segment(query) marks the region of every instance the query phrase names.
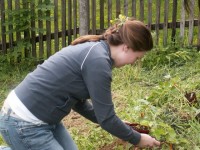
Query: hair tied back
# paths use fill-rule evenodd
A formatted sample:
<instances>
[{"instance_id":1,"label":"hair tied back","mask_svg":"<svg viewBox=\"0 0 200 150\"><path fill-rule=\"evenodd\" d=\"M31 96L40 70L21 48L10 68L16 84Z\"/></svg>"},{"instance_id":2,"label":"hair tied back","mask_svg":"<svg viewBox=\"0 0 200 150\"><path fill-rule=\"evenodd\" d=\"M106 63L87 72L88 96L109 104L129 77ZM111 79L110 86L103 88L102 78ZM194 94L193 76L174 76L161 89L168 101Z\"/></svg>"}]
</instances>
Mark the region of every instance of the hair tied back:
<instances>
[{"instance_id":1,"label":"hair tied back","mask_svg":"<svg viewBox=\"0 0 200 150\"><path fill-rule=\"evenodd\" d=\"M118 33L118 29L122 27L124 25L122 24L126 24L125 23L129 18L121 14L120 13L119 18L115 18L114 20L110 20L110 22L111 24L116 26L117 30Z\"/></svg>"}]
</instances>

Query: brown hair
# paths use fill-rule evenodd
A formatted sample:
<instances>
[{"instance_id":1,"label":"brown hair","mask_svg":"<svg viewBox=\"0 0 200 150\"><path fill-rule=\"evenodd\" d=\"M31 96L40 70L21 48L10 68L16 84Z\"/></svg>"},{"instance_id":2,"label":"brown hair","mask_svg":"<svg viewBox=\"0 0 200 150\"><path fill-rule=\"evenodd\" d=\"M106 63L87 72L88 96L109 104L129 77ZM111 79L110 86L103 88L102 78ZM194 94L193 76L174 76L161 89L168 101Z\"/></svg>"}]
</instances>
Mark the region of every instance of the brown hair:
<instances>
[{"instance_id":1,"label":"brown hair","mask_svg":"<svg viewBox=\"0 0 200 150\"><path fill-rule=\"evenodd\" d=\"M135 51L148 51L152 49L153 47L153 43L152 36L148 28L140 21L136 20L133 18L129 18L122 24L117 23L112 26L106 30L104 34L100 35L88 35L82 36L74 40L71 44L74 45L88 41L92 41L107 40L107 41L110 45L117 46L121 44L125 44L129 47L133 49Z\"/></svg>"}]
</instances>

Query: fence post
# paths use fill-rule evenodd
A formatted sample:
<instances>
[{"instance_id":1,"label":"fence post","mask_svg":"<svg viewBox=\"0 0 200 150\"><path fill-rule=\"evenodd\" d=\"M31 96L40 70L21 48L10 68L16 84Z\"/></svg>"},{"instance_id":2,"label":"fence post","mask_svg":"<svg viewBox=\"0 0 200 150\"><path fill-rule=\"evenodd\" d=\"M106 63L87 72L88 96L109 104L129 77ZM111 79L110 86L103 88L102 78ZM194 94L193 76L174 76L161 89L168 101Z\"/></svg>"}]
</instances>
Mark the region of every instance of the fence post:
<instances>
[{"instance_id":1,"label":"fence post","mask_svg":"<svg viewBox=\"0 0 200 150\"><path fill-rule=\"evenodd\" d=\"M67 5L66 0L62 0L62 7L61 5L62 9L61 7L62 13L62 47L66 47L66 3Z\"/></svg>"},{"instance_id":2,"label":"fence post","mask_svg":"<svg viewBox=\"0 0 200 150\"><path fill-rule=\"evenodd\" d=\"M159 40L160 36L159 38L160 31L159 31L160 17L160 8L161 10L160 6L161 8L161 4L160 0L156 0L156 13L157 11L156 16L156 23L155 27L156 35L156 41L155 42L157 46L159 44Z\"/></svg>"},{"instance_id":3,"label":"fence post","mask_svg":"<svg viewBox=\"0 0 200 150\"><path fill-rule=\"evenodd\" d=\"M0 15L1 21L1 32L2 36L1 34L2 38L2 44L1 42L2 46L2 50L3 54L6 54L7 53L6 40L6 36L5 31L6 33L6 27L4 26L5 20L5 5L4 0L0 1L0 7L1 17Z\"/></svg>"},{"instance_id":4,"label":"fence post","mask_svg":"<svg viewBox=\"0 0 200 150\"><path fill-rule=\"evenodd\" d=\"M164 5L164 13L165 11L164 16L163 31L163 46L166 46L167 44L168 30L168 13L169 9L168 11L169 7L169 0L165 0Z\"/></svg>"},{"instance_id":5,"label":"fence post","mask_svg":"<svg viewBox=\"0 0 200 150\"><path fill-rule=\"evenodd\" d=\"M193 37L194 23L194 6L195 6L194 2L195 4L194 0L191 0L190 2L190 6L188 7L190 7L189 22L189 34L188 41L190 47L193 43Z\"/></svg>"},{"instance_id":6,"label":"fence post","mask_svg":"<svg viewBox=\"0 0 200 150\"><path fill-rule=\"evenodd\" d=\"M96 0L92 0L92 5L91 3L92 9L92 34L96 34ZM109 10L109 9L108 8L108 10ZM109 16L108 17L109 19Z\"/></svg>"},{"instance_id":7,"label":"fence post","mask_svg":"<svg viewBox=\"0 0 200 150\"><path fill-rule=\"evenodd\" d=\"M175 37L176 39L175 35L176 37L176 27L177 13L177 0L173 0L173 4L172 17L172 34L171 38L172 42L175 42Z\"/></svg>"},{"instance_id":8,"label":"fence post","mask_svg":"<svg viewBox=\"0 0 200 150\"><path fill-rule=\"evenodd\" d=\"M89 1L87 0L79 0L79 7L80 21L80 25L79 32L80 36L88 34L89 29L88 28L89 24L88 15L89 15L88 10L89 10L88 5Z\"/></svg>"},{"instance_id":9,"label":"fence post","mask_svg":"<svg viewBox=\"0 0 200 150\"><path fill-rule=\"evenodd\" d=\"M28 28L24 30L24 40L28 43L30 43L30 28L29 30ZM30 56L30 51L31 51L30 47L25 47L24 52L25 58L31 57ZM27 8L27 10L30 9L29 3L25 0L22 0L22 6L23 4L22 8L26 10ZM24 16L27 17L27 15L30 15L28 14L23 13ZM26 24L30 26L29 22L27 21L26 20Z\"/></svg>"},{"instance_id":10,"label":"fence post","mask_svg":"<svg viewBox=\"0 0 200 150\"><path fill-rule=\"evenodd\" d=\"M184 34L185 30L184 32L185 28L185 13L184 0L182 0L181 5L181 15L180 28L180 38L181 44L184 44Z\"/></svg>"}]
</instances>

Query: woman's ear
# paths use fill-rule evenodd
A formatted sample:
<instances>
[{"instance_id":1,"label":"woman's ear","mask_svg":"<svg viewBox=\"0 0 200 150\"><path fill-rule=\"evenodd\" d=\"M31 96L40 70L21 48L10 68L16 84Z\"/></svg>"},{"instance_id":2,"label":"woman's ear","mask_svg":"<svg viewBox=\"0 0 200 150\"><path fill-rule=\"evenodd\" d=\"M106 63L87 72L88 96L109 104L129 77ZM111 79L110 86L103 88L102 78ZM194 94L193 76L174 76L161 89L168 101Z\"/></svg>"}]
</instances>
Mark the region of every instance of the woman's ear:
<instances>
[{"instance_id":1,"label":"woman's ear","mask_svg":"<svg viewBox=\"0 0 200 150\"><path fill-rule=\"evenodd\" d=\"M129 48L126 44L124 44L123 49L126 53L127 52Z\"/></svg>"}]
</instances>

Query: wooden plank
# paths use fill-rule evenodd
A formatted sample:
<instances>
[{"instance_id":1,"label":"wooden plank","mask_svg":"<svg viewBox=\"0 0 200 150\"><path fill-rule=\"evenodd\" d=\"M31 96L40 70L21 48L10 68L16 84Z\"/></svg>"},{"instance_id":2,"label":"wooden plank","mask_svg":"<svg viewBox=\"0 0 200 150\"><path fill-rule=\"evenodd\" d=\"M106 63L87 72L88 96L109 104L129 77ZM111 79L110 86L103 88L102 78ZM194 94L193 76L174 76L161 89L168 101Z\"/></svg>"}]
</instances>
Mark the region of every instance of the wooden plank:
<instances>
[{"instance_id":1,"label":"wooden plank","mask_svg":"<svg viewBox=\"0 0 200 150\"><path fill-rule=\"evenodd\" d=\"M2 43L2 47L1 45L2 49L2 53L5 54L7 53L6 40L6 33L5 35L6 31L6 27L4 26L5 20L5 5L4 0L2 0L0 1L0 5L1 11L0 9L1 13L1 29Z\"/></svg>"},{"instance_id":2,"label":"wooden plank","mask_svg":"<svg viewBox=\"0 0 200 150\"><path fill-rule=\"evenodd\" d=\"M198 2L199 7L198 20L198 49L200 52L200 0Z\"/></svg>"},{"instance_id":3,"label":"wooden plank","mask_svg":"<svg viewBox=\"0 0 200 150\"><path fill-rule=\"evenodd\" d=\"M9 48L12 49L13 47L13 33L11 33L13 32L9 33ZM13 7L12 9L12 0L8 0L8 10L12 11ZM10 23L8 27L9 31L12 31L13 29L13 25L11 24ZM13 19L12 15L9 14L8 16L9 20L12 20Z\"/></svg>"},{"instance_id":4,"label":"wooden plank","mask_svg":"<svg viewBox=\"0 0 200 150\"><path fill-rule=\"evenodd\" d=\"M124 15L127 16L128 16L128 0L124 0Z\"/></svg>"},{"instance_id":5,"label":"wooden plank","mask_svg":"<svg viewBox=\"0 0 200 150\"><path fill-rule=\"evenodd\" d=\"M47 39L46 43L47 49L47 57L50 57L51 55L51 22L48 18L48 20L46 20L46 31ZM46 13L46 17L49 18L51 17L51 13L50 10L47 10ZM46 5L50 4L50 0L46 0Z\"/></svg>"},{"instance_id":6,"label":"wooden plank","mask_svg":"<svg viewBox=\"0 0 200 150\"><path fill-rule=\"evenodd\" d=\"M39 39L38 37L39 45L39 57L40 61L42 59L44 59L44 42L43 44L44 39L43 36L44 36L42 31L41 31L43 28L43 22L40 18L38 21L38 26L40 31L39 34ZM38 10L38 17L42 16L42 11L40 10ZM38 4L42 4L42 0L39 0L38 3Z\"/></svg>"},{"instance_id":7,"label":"wooden plank","mask_svg":"<svg viewBox=\"0 0 200 150\"><path fill-rule=\"evenodd\" d=\"M144 21L144 0L140 0L140 21Z\"/></svg>"},{"instance_id":8,"label":"wooden plank","mask_svg":"<svg viewBox=\"0 0 200 150\"><path fill-rule=\"evenodd\" d=\"M112 0L108 0L108 26L111 26L110 20L112 20Z\"/></svg>"},{"instance_id":9,"label":"wooden plank","mask_svg":"<svg viewBox=\"0 0 200 150\"><path fill-rule=\"evenodd\" d=\"M103 30L104 28L104 0L100 0L100 30Z\"/></svg>"},{"instance_id":10,"label":"wooden plank","mask_svg":"<svg viewBox=\"0 0 200 150\"><path fill-rule=\"evenodd\" d=\"M88 33L88 25L89 27L88 22L89 24L88 15L88 11L89 13L88 8L89 10L88 6L88 2L90 1L86 0L79 0L79 20L80 24L79 27L80 25L79 30L79 34L80 36L87 35Z\"/></svg>"},{"instance_id":11,"label":"wooden plank","mask_svg":"<svg viewBox=\"0 0 200 150\"><path fill-rule=\"evenodd\" d=\"M90 0L87 0L87 9L88 7L87 11L88 13L87 18L88 24L87 22L88 26L88 32L90 28L90 7L91 9L90 4Z\"/></svg>"},{"instance_id":12,"label":"wooden plank","mask_svg":"<svg viewBox=\"0 0 200 150\"><path fill-rule=\"evenodd\" d=\"M184 40L183 42L184 37L185 23L185 13L184 0L182 0L181 5L181 15L180 28L180 40L183 45Z\"/></svg>"},{"instance_id":13,"label":"wooden plank","mask_svg":"<svg viewBox=\"0 0 200 150\"><path fill-rule=\"evenodd\" d=\"M148 0L148 27L151 31L152 18L152 0Z\"/></svg>"},{"instance_id":14,"label":"wooden plank","mask_svg":"<svg viewBox=\"0 0 200 150\"><path fill-rule=\"evenodd\" d=\"M175 42L176 30L176 26L177 12L177 0L173 0L173 4L172 17L172 32L171 39L174 43Z\"/></svg>"},{"instance_id":15,"label":"wooden plank","mask_svg":"<svg viewBox=\"0 0 200 150\"><path fill-rule=\"evenodd\" d=\"M132 0L132 15L135 19L136 17L136 0Z\"/></svg>"},{"instance_id":16,"label":"wooden plank","mask_svg":"<svg viewBox=\"0 0 200 150\"><path fill-rule=\"evenodd\" d=\"M96 32L96 0L92 0L92 34L94 34L95 36Z\"/></svg>"},{"instance_id":17,"label":"wooden plank","mask_svg":"<svg viewBox=\"0 0 200 150\"><path fill-rule=\"evenodd\" d=\"M189 33L188 40L188 44L191 45L193 44L193 37L194 23L194 0L191 0L190 8L189 21Z\"/></svg>"},{"instance_id":18,"label":"wooden plank","mask_svg":"<svg viewBox=\"0 0 200 150\"><path fill-rule=\"evenodd\" d=\"M59 32L58 25L59 27L58 18L58 0L54 0L54 50L55 52L59 51L59 43L58 32Z\"/></svg>"},{"instance_id":19,"label":"wooden plank","mask_svg":"<svg viewBox=\"0 0 200 150\"><path fill-rule=\"evenodd\" d=\"M116 18L120 17L119 16L120 13L121 15L120 5L121 7L120 2L120 0L116 0Z\"/></svg>"},{"instance_id":20,"label":"wooden plank","mask_svg":"<svg viewBox=\"0 0 200 150\"><path fill-rule=\"evenodd\" d=\"M34 30L36 26L35 27L35 22L34 18L30 19L32 20L31 23L31 29L32 27L31 33L31 37L32 51L32 57L37 58L36 51L36 39L35 41L36 37L36 31ZM31 1L30 3L31 13L34 17L35 15L35 1Z\"/></svg>"},{"instance_id":21,"label":"wooden plank","mask_svg":"<svg viewBox=\"0 0 200 150\"><path fill-rule=\"evenodd\" d=\"M15 9L18 10L20 9L20 0L15 0ZM21 36L20 32L17 31L16 34L16 41L20 41L21 40ZM18 26L15 28L20 28Z\"/></svg>"},{"instance_id":22,"label":"wooden plank","mask_svg":"<svg viewBox=\"0 0 200 150\"><path fill-rule=\"evenodd\" d=\"M72 40L72 35L71 31L72 27L72 0L68 0L68 44L69 46Z\"/></svg>"},{"instance_id":23,"label":"wooden plank","mask_svg":"<svg viewBox=\"0 0 200 150\"><path fill-rule=\"evenodd\" d=\"M160 0L157 0L156 3L156 27L155 25L156 38L155 42L157 46L159 43L159 31L160 17L160 7L161 5Z\"/></svg>"},{"instance_id":24,"label":"wooden plank","mask_svg":"<svg viewBox=\"0 0 200 150\"><path fill-rule=\"evenodd\" d=\"M163 46L166 46L167 45L168 31L168 18L169 4L169 0L165 0L164 7L164 13L165 11L164 16L163 31L164 31L163 36Z\"/></svg>"},{"instance_id":25,"label":"wooden plank","mask_svg":"<svg viewBox=\"0 0 200 150\"><path fill-rule=\"evenodd\" d=\"M66 47L66 31L65 33L66 29L66 0L62 0L61 4L62 6L61 5L61 10L62 14L61 12L62 16L61 14L62 18L61 20L63 21L61 21L62 23L62 47Z\"/></svg>"},{"instance_id":26,"label":"wooden plank","mask_svg":"<svg viewBox=\"0 0 200 150\"><path fill-rule=\"evenodd\" d=\"M20 0L15 0L15 10L19 10L20 8ZM17 42L21 41L21 33L18 31L16 31L16 41L19 41ZM19 52L18 51L17 62L21 62L22 56L21 52ZM18 24L16 27L17 28L19 28Z\"/></svg>"},{"instance_id":27,"label":"wooden plank","mask_svg":"<svg viewBox=\"0 0 200 150\"><path fill-rule=\"evenodd\" d=\"M77 37L77 0L73 0L73 29L74 27L73 32L73 36L75 40Z\"/></svg>"},{"instance_id":28,"label":"wooden plank","mask_svg":"<svg viewBox=\"0 0 200 150\"><path fill-rule=\"evenodd\" d=\"M29 29L25 29L24 32L24 39L26 42L30 42L30 33ZM24 52L24 57L26 58L30 57L30 48L25 47ZM29 5L27 1L26 0L22 0L23 9L29 9ZM26 24L30 24L27 19Z\"/></svg>"}]
</instances>

